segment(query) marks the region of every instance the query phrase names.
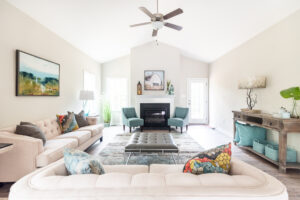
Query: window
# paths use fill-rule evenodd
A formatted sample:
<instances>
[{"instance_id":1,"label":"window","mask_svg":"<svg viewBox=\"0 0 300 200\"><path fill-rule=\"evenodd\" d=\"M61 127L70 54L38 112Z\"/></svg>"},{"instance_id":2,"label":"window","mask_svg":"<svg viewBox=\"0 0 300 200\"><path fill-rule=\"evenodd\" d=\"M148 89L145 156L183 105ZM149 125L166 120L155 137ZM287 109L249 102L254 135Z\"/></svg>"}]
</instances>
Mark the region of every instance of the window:
<instances>
[{"instance_id":1,"label":"window","mask_svg":"<svg viewBox=\"0 0 300 200\"><path fill-rule=\"evenodd\" d=\"M95 99L96 97L96 76L90 72L84 71L84 90L86 90L93 91L94 93ZM96 102L95 100L89 101L88 100L85 108L85 112L91 114L91 113L95 114L96 110L95 111L96 106Z\"/></svg>"},{"instance_id":2,"label":"window","mask_svg":"<svg viewBox=\"0 0 300 200\"><path fill-rule=\"evenodd\" d=\"M112 115L111 124L113 125L117 125L121 123L121 108L123 107L127 107L128 105L128 80L125 78L107 78L106 81L106 98L110 104Z\"/></svg>"}]
</instances>

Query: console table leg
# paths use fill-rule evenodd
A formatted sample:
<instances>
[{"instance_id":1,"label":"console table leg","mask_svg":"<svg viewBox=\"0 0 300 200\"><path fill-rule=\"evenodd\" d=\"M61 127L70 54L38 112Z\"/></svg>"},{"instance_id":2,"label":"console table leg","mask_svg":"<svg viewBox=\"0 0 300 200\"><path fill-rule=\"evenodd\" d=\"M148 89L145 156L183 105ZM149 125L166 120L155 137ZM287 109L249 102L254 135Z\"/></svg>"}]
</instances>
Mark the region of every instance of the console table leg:
<instances>
[{"instance_id":1,"label":"console table leg","mask_svg":"<svg viewBox=\"0 0 300 200\"><path fill-rule=\"evenodd\" d=\"M236 136L236 120L233 120L233 128L234 132L233 130L233 136L234 144L236 144L235 140Z\"/></svg>"},{"instance_id":2,"label":"console table leg","mask_svg":"<svg viewBox=\"0 0 300 200\"><path fill-rule=\"evenodd\" d=\"M287 133L283 131L279 133L279 168L280 172L285 173L286 171L286 162L287 146Z\"/></svg>"}]
</instances>

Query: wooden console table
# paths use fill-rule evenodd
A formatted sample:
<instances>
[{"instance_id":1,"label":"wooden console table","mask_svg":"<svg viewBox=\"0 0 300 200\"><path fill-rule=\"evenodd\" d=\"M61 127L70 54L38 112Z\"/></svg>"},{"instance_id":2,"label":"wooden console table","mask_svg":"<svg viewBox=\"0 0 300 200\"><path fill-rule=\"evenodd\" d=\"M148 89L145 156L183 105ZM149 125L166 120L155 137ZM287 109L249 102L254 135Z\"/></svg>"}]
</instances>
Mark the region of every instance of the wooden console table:
<instances>
[{"instance_id":1,"label":"wooden console table","mask_svg":"<svg viewBox=\"0 0 300 200\"><path fill-rule=\"evenodd\" d=\"M255 151L250 147L239 147L250 151L265 159L279 167L280 172L286 173L286 169L300 169L300 163L286 163L287 141L287 137L288 133L300 133L300 119L285 119L272 117L272 115L266 114L254 114L245 112L237 111L233 111L234 119L233 117L234 125L234 139L236 132L236 127L235 125L236 121L240 121L244 123L261 127L268 129L277 131L279 134L279 161L274 161L270 159L264 155L259 153Z\"/></svg>"}]
</instances>

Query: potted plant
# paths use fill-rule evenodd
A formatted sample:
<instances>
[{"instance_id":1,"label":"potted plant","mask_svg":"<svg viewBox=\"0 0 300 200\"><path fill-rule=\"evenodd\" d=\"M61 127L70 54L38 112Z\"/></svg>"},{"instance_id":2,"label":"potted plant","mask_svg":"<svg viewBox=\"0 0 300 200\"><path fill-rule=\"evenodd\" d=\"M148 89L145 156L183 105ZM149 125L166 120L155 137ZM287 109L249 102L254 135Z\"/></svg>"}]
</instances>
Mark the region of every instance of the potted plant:
<instances>
[{"instance_id":1,"label":"potted plant","mask_svg":"<svg viewBox=\"0 0 300 200\"><path fill-rule=\"evenodd\" d=\"M298 87L291 87L293 88L289 88L281 91L280 94L283 98L292 98L293 100L293 105L291 113L291 116L294 118L299 118L299 116L297 110L297 100L300 100L300 88Z\"/></svg>"},{"instance_id":2,"label":"potted plant","mask_svg":"<svg viewBox=\"0 0 300 200\"><path fill-rule=\"evenodd\" d=\"M110 126L111 118L111 111L109 102L106 101L103 105L103 113L104 127L108 127Z\"/></svg>"}]
</instances>

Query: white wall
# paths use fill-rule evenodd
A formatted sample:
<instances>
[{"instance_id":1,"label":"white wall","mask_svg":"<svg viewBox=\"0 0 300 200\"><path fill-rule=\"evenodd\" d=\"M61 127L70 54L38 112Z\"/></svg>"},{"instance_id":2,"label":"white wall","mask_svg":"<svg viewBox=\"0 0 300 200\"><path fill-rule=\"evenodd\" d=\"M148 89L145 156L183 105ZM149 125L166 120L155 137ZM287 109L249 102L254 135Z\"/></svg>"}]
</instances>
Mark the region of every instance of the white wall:
<instances>
[{"instance_id":1,"label":"white wall","mask_svg":"<svg viewBox=\"0 0 300 200\"><path fill-rule=\"evenodd\" d=\"M187 86L187 78L208 78L208 64L188 57L182 56L180 50L176 48L160 42L158 47L154 41L131 49L131 54L127 56L119 58L109 62L102 64L102 87L105 92L105 78L110 77L120 77L129 78L131 106L135 106L135 100L138 80L144 85L144 70L165 70L165 81L170 80L174 86L175 90L175 106L186 106ZM144 95L166 95L166 82L164 91L143 91Z\"/></svg>"},{"instance_id":2,"label":"white wall","mask_svg":"<svg viewBox=\"0 0 300 200\"><path fill-rule=\"evenodd\" d=\"M83 87L83 71L86 70L95 74L97 78L97 89L100 93L100 65L95 61L81 52L59 37L5 1L0 1L0 67L1 71L0 76L0 89L1 93L0 102L0 110L2 115L0 118L0 127L8 126L19 122L22 120L26 121L37 120L50 117L55 117L55 114L65 113L69 110L73 110L77 112L81 109L82 104L79 100L79 92ZM15 49L19 49L24 51L55 62L60 64L60 97L15 97L15 76L16 71L15 62Z\"/></svg>"},{"instance_id":3,"label":"white wall","mask_svg":"<svg viewBox=\"0 0 300 200\"><path fill-rule=\"evenodd\" d=\"M171 80L171 82L174 86L175 90L175 94L176 96L180 94L180 50L165 44L161 43L160 42L158 46L155 42L151 42L131 49L131 68L132 72L131 81L131 101L132 105L135 105L135 100L138 80L142 83L144 90L144 70L165 70L165 91L149 91L143 90L143 94L148 95L165 95L166 85L166 80ZM178 98L175 98L175 104L179 104Z\"/></svg>"},{"instance_id":4,"label":"white wall","mask_svg":"<svg viewBox=\"0 0 300 200\"><path fill-rule=\"evenodd\" d=\"M232 136L232 110L239 110L242 108L246 108L245 91L237 89L238 80L242 77L254 75L263 75L267 76L267 88L254 90L258 97L258 103L256 108L264 111L270 113L278 112L281 105L291 110L291 100L284 99L279 95L280 90L300 85L300 10L281 22L255 37L236 49L214 62L210 66L210 74L209 78L210 82L210 125ZM300 138L300 134L290 134L288 137L288 146L298 150L298 161L300 161L300 148L299 144ZM276 133L268 133L269 139L277 141L278 137Z\"/></svg>"},{"instance_id":5,"label":"white wall","mask_svg":"<svg viewBox=\"0 0 300 200\"><path fill-rule=\"evenodd\" d=\"M102 91L104 95L106 91L106 78L126 78L128 81L128 90L130 94L130 82L131 72L130 61L130 57L131 56L127 55L102 64L101 67L101 78L102 82L101 87L102 85ZM130 97L128 101L129 103L130 101Z\"/></svg>"}]
</instances>

